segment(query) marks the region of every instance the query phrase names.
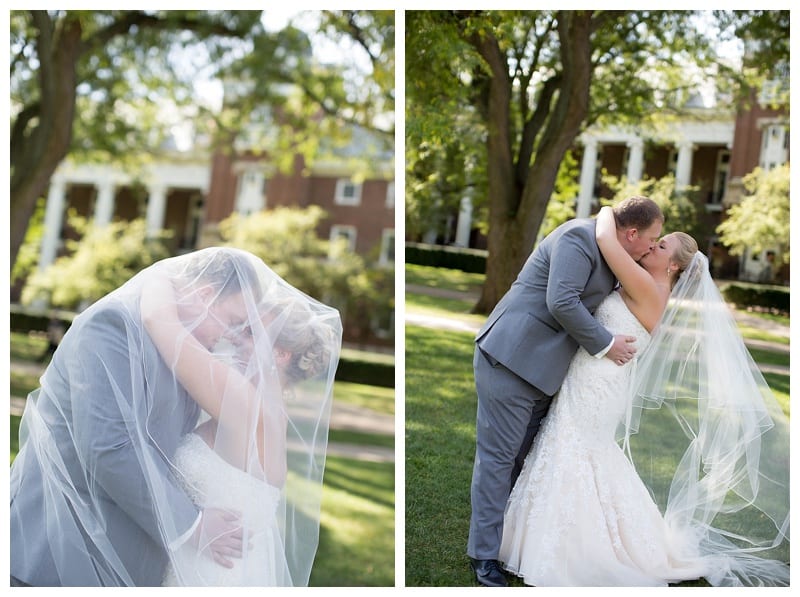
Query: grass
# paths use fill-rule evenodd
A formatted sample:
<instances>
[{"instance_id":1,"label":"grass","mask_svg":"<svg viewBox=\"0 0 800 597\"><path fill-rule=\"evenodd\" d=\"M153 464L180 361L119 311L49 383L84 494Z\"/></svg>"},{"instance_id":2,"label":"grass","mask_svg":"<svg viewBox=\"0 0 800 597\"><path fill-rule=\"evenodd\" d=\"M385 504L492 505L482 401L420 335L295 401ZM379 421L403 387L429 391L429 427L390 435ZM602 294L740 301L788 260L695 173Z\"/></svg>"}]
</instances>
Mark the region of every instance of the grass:
<instances>
[{"instance_id":1,"label":"grass","mask_svg":"<svg viewBox=\"0 0 800 597\"><path fill-rule=\"evenodd\" d=\"M745 339L759 340L784 345L788 348L791 339L788 336L771 333L767 331L742 324L739 324L739 329Z\"/></svg>"},{"instance_id":2,"label":"grass","mask_svg":"<svg viewBox=\"0 0 800 597\"><path fill-rule=\"evenodd\" d=\"M406 418L405 441L406 502L405 506L406 566L406 586L472 586L472 578L465 553L470 513L469 491L474 453L475 397L472 369L473 335L468 333L446 333L416 326L406 326Z\"/></svg>"},{"instance_id":3,"label":"grass","mask_svg":"<svg viewBox=\"0 0 800 597\"><path fill-rule=\"evenodd\" d=\"M367 462L333 456L329 456L326 463L321 514L320 542L309 586L394 586L394 464Z\"/></svg>"},{"instance_id":4,"label":"grass","mask_svg":"<svg viewBox=\"0 0 800 597\"><path fill-rule=\"evenodd\" d=\"M367 385L350 382L336 381L334 387L334 393L335 401L340 401L351 405L369 409L381 414L394 415L395 411L395 393L394 388L390 388Z\"/></svg>"},{"instance_id":5,"label":"grass","mask_svg":"<svg viewBox=\"0 0 800 597\"><path fill-rule=\"evenodd\" d=\"M362 446L375 446L394 449L395 444L395 439L393 435L370 433L365 433L356 431L332 429L329 432L329 442L345 443Z\"/></svg>"},{"instance_id":6,"label":"grass","mask_svg":"<svg viewBox=\"0 0 800 597\"><path fill-rule=\"evenodd\" d=\"M10 337L10 354L11 360L34 361L38 360L47 348L48 342L45 334L41 332L31 332L26 334L18 332L11 332Z\"/></svg>"},{"instance_id":7,"label":"grass","mask_svg":"<svg viewBox=\"0 0 800 597\"><path fill-rule=\"evenodd\" d=\"M779 352L771 350L753 347L748 347L748 350L755 361L760 364L768 364L789 367L790 363L790 354L787 352Z\"/></svg>"},{"instance_id":8,"label":"grass","mask_svg":"<svg viewBox=\"0 0 800 597\"><path fill-rule=\"evenodd\" d=\"M411 264L405 264L405 284L429 286L427 287L463 292L479 293L484 281L485 274L469 273L458 270Z\"/></svg>"}]
</instances>

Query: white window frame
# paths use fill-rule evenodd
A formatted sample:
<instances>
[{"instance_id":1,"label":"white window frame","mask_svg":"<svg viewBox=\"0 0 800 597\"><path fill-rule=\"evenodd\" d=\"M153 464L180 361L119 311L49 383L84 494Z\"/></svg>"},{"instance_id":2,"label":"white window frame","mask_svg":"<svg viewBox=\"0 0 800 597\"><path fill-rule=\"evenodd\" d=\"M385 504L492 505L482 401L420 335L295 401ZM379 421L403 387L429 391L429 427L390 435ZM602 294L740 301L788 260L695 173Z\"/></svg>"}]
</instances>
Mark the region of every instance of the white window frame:
<instances>
[{"instance_id":1,"label":"white window frame","mask_svg":"<svg viewBox=\"0 0 800 597\"><path fill-rule=\"evenodd\" d=\"M386 200L385 204L388 209L393 209L395 206L395 183L393 179L392 181L388 181L386 192Z\"/></svg>"},{"instance_id":2,"label":"white window frame","mask_svg":"<svg viewBox=\"0 0 800 597\"><path fill-rule=\"evenodd\" d=\"M354 182L352 179L337 179L336 184L334 199L335 204L342 205L357 206L361 204L362 184ZM346 193L346 189L352 188L353 192L352 195Z\"/></svg>"},{"instance_id":3,"label":"white window frame","mask_svg":"<svg viewBox=\"0 0 800 597\"><path fill-rule=\"evenodd\" d=\"M395 233L395 228L385 228L382 232L381 247L379 261L379 265L383 266L392 265L395 263L394 247ZM391 252L389 249L390 245L392 248Z\"/></svg>"},{"instance_id":4,"label":"white window frame","mask_svg":"<svg viewBox=\"0 0 800 597\"><path fill-rule=\"evenodd\" d=\"M331 226L329 239L332 244L338 239L342 237L346 237L348 242L348 247L350 251L355 252L357 233L357 227L350 225L340 225L336 224Z\"/></svg>"}]
</instances>

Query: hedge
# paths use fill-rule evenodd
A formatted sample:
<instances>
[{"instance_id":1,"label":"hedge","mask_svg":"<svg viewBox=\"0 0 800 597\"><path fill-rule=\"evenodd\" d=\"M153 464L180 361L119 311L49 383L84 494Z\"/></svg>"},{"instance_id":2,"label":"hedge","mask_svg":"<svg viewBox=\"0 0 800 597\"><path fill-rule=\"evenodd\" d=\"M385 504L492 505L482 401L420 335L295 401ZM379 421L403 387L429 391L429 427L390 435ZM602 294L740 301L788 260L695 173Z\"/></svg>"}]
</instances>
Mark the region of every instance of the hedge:
<instances>
[{"instance_id":1,"label":"hedge","mask_svg":"<svg viewBox=\"0 0 800 597\"><path fill-rule=\"evenodd\" d=\"M737 282L721 284L721 292L727 302L732 303L741 308L746 308L750 307L788 315L790 311L790 295L788 287Z\"/></svg>"},{"instance_id":2,"label":"hedge","mask_svg":"<svg viewBox=\"0 0 800 597\"><path fill-rule=\"evenodd\" d=\"M476 249L408 242L405 246L405 263L461 270L470 273L485 273L488 251Z\"/></svg>"},{"instance_id":3,"label":"hedge","mask_svg":"<svg viewBox=\"0 0 800 597\"><path fill-rule=\"evenodd\" d=\"M389 355L375 355L368 353L350 350L344 350L341 356L336 375L336 380L386 387L394 387L395 383L394 368L394 359ZM75 315L73 312L52 309L46 310L35 310L12 304L10 308L10 330L20 332L36 331L47 332L51 322L58 323L62 333L68 329Z\"/></svg>"}]
</instances>

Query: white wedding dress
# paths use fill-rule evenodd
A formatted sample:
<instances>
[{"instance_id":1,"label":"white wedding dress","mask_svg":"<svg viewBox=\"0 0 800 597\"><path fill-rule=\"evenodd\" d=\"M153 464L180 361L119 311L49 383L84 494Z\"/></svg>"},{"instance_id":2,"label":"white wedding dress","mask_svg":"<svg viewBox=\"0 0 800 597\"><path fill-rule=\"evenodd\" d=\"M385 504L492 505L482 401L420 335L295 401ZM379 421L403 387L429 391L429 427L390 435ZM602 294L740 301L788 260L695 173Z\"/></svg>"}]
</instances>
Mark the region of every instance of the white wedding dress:
<instances>
[{"instance_id":1,"label":"white wedding dress","mask_svg":"<svg viewBox=\"0 0 800 597\"><path fill-rule=\"evenodd\" d=\"M229 464L221 458L196 434L190 433L181 440L174 458L185 490L198 507L211 507L228 509L241 513L245 534L246 552L244 558L233 558L234 566L229 569L218 564L208 556L198 552L194 546L185 543L174 555L180 575L176 574L175 566L169 564L163 586L291 586L291 579L275 514L280 500L280 490Z\"/></svg>"},{"instance_id":2,"label":"white wedding dress","mask_svg":"<svg viewBox=\"0 0 800 597\"><path fill-rule=\"evenodd\" d=\"M690 541L685 541L667 526L646 488L615 439L617 427L628 406L627 381L633 362L621 367L606 358L597 359L580 348L573 359L564 382L540 429L507 504L499 559L507 569L534 586L657 586L702 576L705 572L695 560ZM614 291L597 309L595 317L614 334L627 334L637 337L637 352L641 353L650 340L648 333L629 310L619 294Z\"/></svg>"}]
</instances>

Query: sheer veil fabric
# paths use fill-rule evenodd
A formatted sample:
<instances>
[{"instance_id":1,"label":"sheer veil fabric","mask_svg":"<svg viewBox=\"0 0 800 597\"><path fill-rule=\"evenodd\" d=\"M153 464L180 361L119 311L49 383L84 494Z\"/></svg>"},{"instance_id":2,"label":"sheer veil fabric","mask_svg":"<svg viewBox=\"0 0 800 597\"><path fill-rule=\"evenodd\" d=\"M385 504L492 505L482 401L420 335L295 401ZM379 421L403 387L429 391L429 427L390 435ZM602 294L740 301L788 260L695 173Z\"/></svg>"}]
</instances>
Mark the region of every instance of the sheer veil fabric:
<instances>
[{"instance_id":1,"label":"sheer veil fabric","mask_svg":"<svg viewBox=\"0 0 800 597\"><path fill-rule=\"evenodd\" d=\"M77 316L41 381L41 388L29 397L20 431L20 451L12 469L12 527L12 551L21 553L11 570L34 567L36 557L54 569L37 584L121 586L161 584L168 571L173 584L203 584L216 565L206 549L215 532L203 510L218 507L237 515L247 545L260 544L269 533L269 549L247 549L235 565L240 575L224 577L231 584L307 584L318 543L321 492L334 376L339 359L342 329L338 312L293 288L255 256L232 248L211 248L157 262ZM42 495L41 520L15 515L13 502L38 492ZM45 546L13 545L35 535L34 526L44 525ZM192 469L192 454L207 451L209 460ZM234 512L240 496L245 512ZM234 498L231 503L214 503L217 498ZM32 489L39 478L40 490Z\"/></svg>"},{"instance_id":2,"label":"sheer veil fabric","mask_svg":"<svg viewBox=\"0 0 800 597\"><path fill-rule=\"evenodd\" d=\"M789 422L747 350L734 319L710 275L706 257L698 252L673 289L669 304L648 347L639 358L631 379L633 400L618 434L636 469L660 507L671 533L699 559L706 559L709 582L714 585L788 585L789 569L780 559L789 559Z\"/></svg>"}]
</instances>

